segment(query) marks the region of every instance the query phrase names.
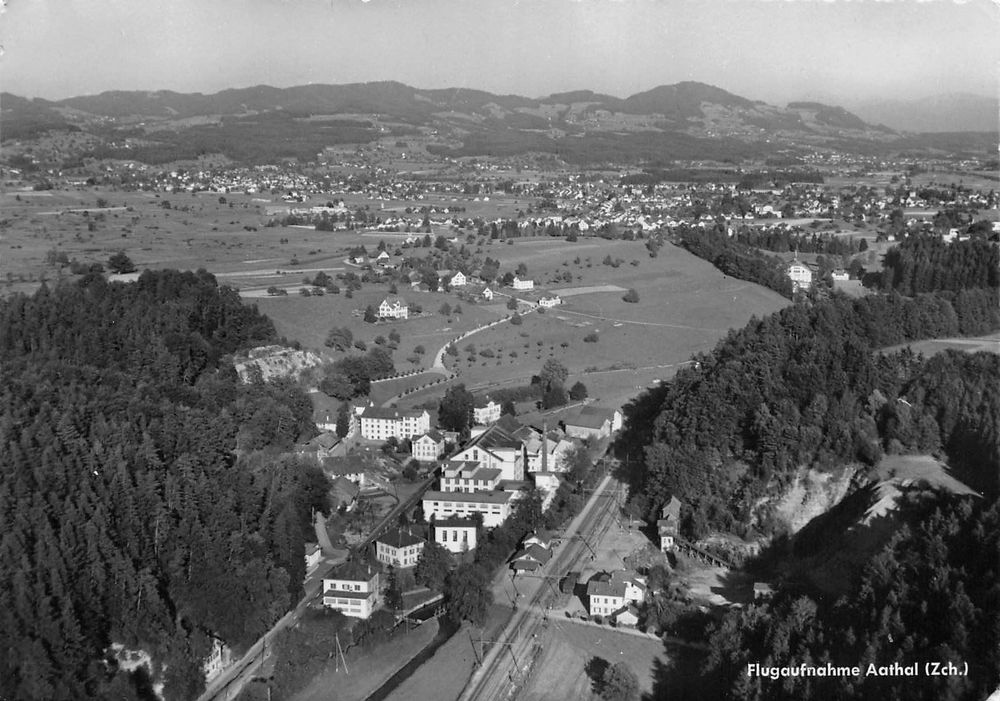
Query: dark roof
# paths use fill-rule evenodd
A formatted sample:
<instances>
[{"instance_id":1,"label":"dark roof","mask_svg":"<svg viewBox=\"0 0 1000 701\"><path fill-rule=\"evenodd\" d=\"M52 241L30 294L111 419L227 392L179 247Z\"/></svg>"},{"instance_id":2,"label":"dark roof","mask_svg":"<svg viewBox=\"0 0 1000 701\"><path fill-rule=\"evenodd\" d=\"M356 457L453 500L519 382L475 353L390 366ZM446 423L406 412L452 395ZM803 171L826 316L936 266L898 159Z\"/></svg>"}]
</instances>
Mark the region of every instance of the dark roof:
<instances>
[{"instance_id":1,"label":"dark roof","mask_svg":"<svg viewBox=\"0 0 1000 701\"><path fill-rule=\"evenodd\" d=\"M326 597L332 597L356 599L367 599L377 594L375 591L365 592L360 592L336 590L330 590L324 591L323 596Z\"/></svg>"},{"instance_id":2,"label":"dark roof","mask_svg":"<svg viewBox=\"0 0 1000 701\"><path fill-rule=\"evenodd\" d=\"M445 436L439 431L435 429L431 429L431 430L412 440L419 440L425 436L431 438L435 443L439 443L445 440Z\"/></svg>"},{"instance_id":3,"label":"dark roof","mask_svg":"<svg viewBox=\"0 0 1000 701\"><path fill-rule=\"evenodd\" d=\"M512 562L527 560L532 560L541 564L547 563L552 556L551 551L537 544L532 544L527 547L520 550L514 555Z\"/></svg>"},{"instance_id":4,"label":"dark roof","mask_svg":"<svg viewBox=\"0 0 1000 701\"><path fill-rule=\"evenodd\" d=\"M509 502L512 496L509 492L496 490L492 491L481 491L469 493L463 492L453 492L427 491L423 497L423 501L463 502L478 503L504 504Z\"/></svg>"},{"instance_id":5,"label":"dark roof","mask_svg":"<svg viewBox=\"0 0 1000 701\"><path fill-rule=\"evenodd\" d=\"M597 429L602 428L605 423L610 423L610 417L594 414L581 412L573 416L567 417L563 420L566 426L577 426L586 428Z\"/></svg>"},{"instance_id":6,"label":"dark roof","mask_svg":"<svg viewBox=\"0 0 1000 701\"><path fill-rule=\"evenodd\" d=\"M477 521L471 518L451 517L442 519L438 519L433 522L433 528L444 528L448 527L453 528L462 528L477 527Z\"/></svg>"},{"instance_id":7,"label":"dark roof","mask_svg":"<svg viewBox=\"0 0 1000 701\"><path fill-rule=\"evenodd\" d=\"M406 529L401 528L389 532L377 538L377 542L382 543L394 548L407 547L425 542L425 539L410 528Z\"/></svg>"},{"instance_id":8,"label":"dark roof","mask_svg":"<svg viewBox=\"0 0 1000 701\"><path fill-rule=\"evenodd\" d=\"M497 422L493 424L493 427L502 429L512 435L519 429L524 426L513 416L509 414L503 414Z\"/></svg>"},{"instance_id":9,"label":"dark roof","mask_svg":"<svg viewBox=\"0 0 1000 701\"><path fill-rule=\"evenodd\" d=\"M477 396L479 397L474 397L473 404L475 408L483 408L488 406L493 400L487 396Z\"/></svg>"},{"instance_id":10,"label":"dark roof","mask_svg":"<svg viewBox=\"0 0 1000 701\"><path fill-rule=\"evenodd\" d=\"M359 455L346 455L348 456L330 457L326 457L321 460L321 466L324 472L331 475L341 475L362 473L373 469L373 465L363 457Z\"/></svg>"},{"instance_id":11,"label":"dark roof","mask_svg":"<svg viewBox=\"0 0 1000 701\"><path fill-rule=\"evenodd\" d=\"M420 417L426 410L402 410L387 408L368 406L360 416L364 418L398 420L404 417Z\"/></svg>"},{"instance_id":12,"label":"dark roof","mask_svg":"<svg viewBox=\"0 0 1000 701\"><path fill-rule=\"evenodd\" d=\"M378 570L370 565L355 561L347 561L330 572L324 579L329 580L336 580L365 582L369 581L378 574Z\"/></svg>"}]
</instances>

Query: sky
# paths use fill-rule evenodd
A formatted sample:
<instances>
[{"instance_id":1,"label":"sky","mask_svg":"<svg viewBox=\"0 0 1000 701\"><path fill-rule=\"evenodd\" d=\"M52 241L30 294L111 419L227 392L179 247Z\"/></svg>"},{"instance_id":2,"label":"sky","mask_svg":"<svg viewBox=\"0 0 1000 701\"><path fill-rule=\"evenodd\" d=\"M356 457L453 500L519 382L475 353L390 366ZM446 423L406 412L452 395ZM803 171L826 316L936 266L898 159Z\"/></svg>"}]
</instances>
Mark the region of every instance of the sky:
<instances>
[{"instance_id":1,"label":"sky","mask_svg":"<svg viewBox=\"0 0 1000 701\"><path fill-rule=\"evenodd\" d=\"M998 95L1000 5L989 0L547 0L7 0L0 21L0 89L24 96L56 99L111 90L169 90L206 93L261 84L283 87L313 83L348 83L393 79L419 88L463 87L535 97L584 88L620 97L689 79L711 84L748 98L781 104L794 99L847 103L876 98L908 99L957 92Z\"/></svg>"}]
</instances>

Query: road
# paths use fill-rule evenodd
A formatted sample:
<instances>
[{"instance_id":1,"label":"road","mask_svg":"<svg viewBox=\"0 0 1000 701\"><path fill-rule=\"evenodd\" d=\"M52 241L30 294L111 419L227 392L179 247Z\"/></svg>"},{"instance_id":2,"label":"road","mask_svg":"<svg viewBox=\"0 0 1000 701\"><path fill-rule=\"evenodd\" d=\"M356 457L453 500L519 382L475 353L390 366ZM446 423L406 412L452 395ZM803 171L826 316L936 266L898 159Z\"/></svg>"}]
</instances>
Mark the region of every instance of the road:
<instances>
[{"instance_id":1,"label":"road","mask_svg":"<svg viewBox=\"0 0 1000 701\"><path fill-rule=\"evenodd\" d=\"M520 583L516 585L519 593L517 608L500 637L485 656L460 697L460 701L487 701L507 698L523 683L525 674L530 668L532 656L537 650L536 635L543 625L547 625L547 605L556 595L556 580L572 570L583 570L582 563L591 557L590 543L599 539L610 526L614 518L614 506L619 488L619 483L608 474L601 482L581 513L574 519L561 537L562 543L554 557L542 572L548 578L531 578L519 577Z\"/></svg>"}]
</instances>

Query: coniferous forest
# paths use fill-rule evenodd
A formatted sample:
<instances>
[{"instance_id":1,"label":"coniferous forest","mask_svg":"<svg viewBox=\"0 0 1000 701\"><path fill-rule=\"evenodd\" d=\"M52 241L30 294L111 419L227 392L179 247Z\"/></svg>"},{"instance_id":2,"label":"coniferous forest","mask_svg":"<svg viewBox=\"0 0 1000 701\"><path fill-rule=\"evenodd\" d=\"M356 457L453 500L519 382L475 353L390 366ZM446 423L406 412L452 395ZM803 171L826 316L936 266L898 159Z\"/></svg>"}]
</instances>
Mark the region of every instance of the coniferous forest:
<instances>
[{"instance_id":1,"label":"coniferous forest","mask_svg":"<svg viewBox=\"0 0 1000 701\"><path fill-rule=\"evenodd\" d=\"M251 643L299 599L304 571L302 553L313 509L327 509L325 479L317 469L273 457L261 449L286 448L313 429L309 399L293 384L240 384L228 355L238 350L276 340L272 323L205 272L147 271L134 284L106 283L100 276L0 302L0 698L22 699L148 698L148 681L118 673L104 658L111 642L151 653L168 699L192 699L202 688L201 664L215 635L238 651Z\"/></svg>"}]
</instances>

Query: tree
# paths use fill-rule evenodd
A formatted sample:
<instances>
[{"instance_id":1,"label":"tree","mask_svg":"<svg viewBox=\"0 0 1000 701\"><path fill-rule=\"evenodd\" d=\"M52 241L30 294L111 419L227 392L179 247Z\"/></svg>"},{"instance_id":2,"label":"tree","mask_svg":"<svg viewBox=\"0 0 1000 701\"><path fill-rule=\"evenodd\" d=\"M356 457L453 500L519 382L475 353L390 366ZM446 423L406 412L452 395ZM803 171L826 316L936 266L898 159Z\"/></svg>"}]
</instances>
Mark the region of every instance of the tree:
<instances>
[{"instance_id":1,"label":"tree","mask_svg":"<svg viewBox=\"0 0 1000 701\"><path fill-rule=\"evenodd\" d=\"M108 261L108 268L112 273L119 274L131 273L135 271L136 267L132 260L123 251L119 251L111 256Z\"/></svg>"},{"instance_id":2,"label":"tree","mask_svg":"<svg viewBox=\"0 0 1000 701\"><path fill-rule=\"evenodd\" d=\"M600 697L606 701L634 701L639 698L639 686L637 676L625 662L618 662L606 667L602 679Z\"/></svg>"},{"instance_id":3,"label":"tree","mask_svg":"<svg viewBox=\"0 0 1000 701\"><path fill-rule=\"evenodd\" d=\"M330 331L325 341L325 345L340 351L346 351L353 345L353 332L347 327L333 327Z\"/></svg>"},{"instance_id":4,"label":"tree","mask_svg":"<svg viewBox=\"0 0 1000 701\"><path fill-rule=\"evenodd\" d=\"M446 576L452 565L452 557L448 550L435 541L427 541L417 561L414 573L417 582L435 591L443 591ZM415 513L414 522L422 522L422 514L419 520Z\"/></svg>"},{"instance_id":5,"label":"tree","mask_svg":"<svg viewBox=\"0 0 1000 701\"><path fill-rule=\"evenodd\" d=\"M444 316L451 316L452 312L451 306L446 302L442 304L439 310L439 313Z\"/></svg>"},{"instance_id":6,"label":"tree","mask_svg":"<svg viewBox=\"0 0 1000 701\"><path fill-rule=\"evenodd\" d=\"M634 288L630 288L622 298L626 302L631 303L635 303L639 302L639 297L638 292Z\"/></svg>"},{"instance_id":7,"label":"tree","mask_svg":"<svg viewBox=\"0 0 1000 701\"><path fill-rule=\"evenodd\" d=\"M562 386L568 377L568 370L562 363L554 358L550 358L544 364L539 376L544 390L548 390L555 384Z\"/></svg>"},{"instance_id":8,"label":"tree","mask_svg":"<svg viewBox=\"0 0 1000 701\"><path fill-rule=\"evenodd\" d=\"M401 336L397 329L391 329L388 335L389 341L398 344L401 340Z\"/></svg>"},{"instance_id":9,"label":"tree","mask_svg":"<svg viewBox=\"0 0 1000 701\"><path fill-rule=\"evenodd\" d=\"M554 383L543 394L541 402L543 409L547 409L565 405L568 400L566 392L562 384Z\"/></svg>"},{"instance_id":10,"label":"tree","mask_svg":"<svg viewBox=\"0 0 1000 701\"><path fill-rule=\"evenodd\" d=\"M454 621L469 621L475 625L481 625L485 623L487 612L493 601L489 572L481 563L465 563L458 567L448 575L445 584L445 593L448 599L448 613Z\"/></svg>"},{"instance_id":11,"label":"tree","mask_svg":"<svg viewBox=\"0 0 1000 701\"><path fill-rule=\"evenodd\" d=\"M398 576L394 567L390 566L387 575L387 585L384 592L384 601L387 608L395 612L401 611L403 607L403 593L401 589Z\"/></svg>"},{"instance_id":12,"label":"tree","mask_svg":"<svg viewBox=\"0 0 1000 701\"><path fill-rule=\"evenodd\" d=\"M365 310L364 315L364 321L368 323L376 323L377 319L376 311L372 305L368 305Z\"/></svg>"},{"instance_id":13,"label":"tree","mask_svg":"<svg viewBox=\"0 0 1000 701\"><path fill-rule=\"evenodd\" d=\"M516 406L513 400L507 399L509 400L504 401L501 407L501 414L516 416L517 412Z\"/></svg>"},{"instance_id":14,"label":"tree","mask_svg":"<svg viewBox=\"0 0 1000 701\"><path fill-rule=\"evenodd\" d=\"M438 415L438 424L444 429L457 432L464 435L471 424L474 404L474 397L466 388L464 384L458 384L448 389L441 402Z\"/></svg>"},{"instance_id":15,"label":"tree","mask_svg":"<svg viewBox=\"0 0 1000 701\"><path fill-rule=\"evenodd\" d=\"M580 381L578 381L572 385L569 391L569 398L575 401L579 401L587 398L588 394L587 387Z\"/></svg>"},{"instance_id":16,"label":"tree","mask_svg":"<svg viewBox=\"0 0 1000 701\"><path fill-rule=\"evenodd\" d=\"M345 438L348 434L350 429L350 415L351 411L348 402L342 402L338 409L335 427L336 434L341 438Z\"/></svg>"},{"instance_id":17,"label":"tree","mask_svg":"<svg viewBox=\"0 0 1000 701\"><path fill-rule=\"evenodd\" d=\"M518 306L517 298L511 297L506 304L506 308L509 310L517 310Z\"/></svg>"},{"instance_id":18,"label":"tree","mask_svg":"<svg viewBox=\"0 0 1000 701\"><path fill-rule=\"evenodd\" d=\"M523 320L521 316L516 312L510 319L510 323L513 325L518 326L523 324ZM516 310L516 303L515 308Z\"/></svg>"}]
</instances>

